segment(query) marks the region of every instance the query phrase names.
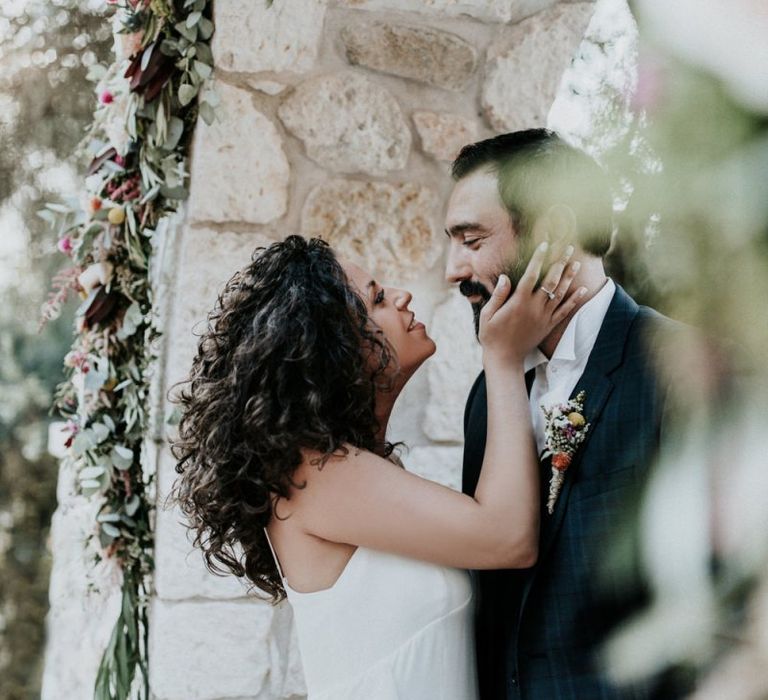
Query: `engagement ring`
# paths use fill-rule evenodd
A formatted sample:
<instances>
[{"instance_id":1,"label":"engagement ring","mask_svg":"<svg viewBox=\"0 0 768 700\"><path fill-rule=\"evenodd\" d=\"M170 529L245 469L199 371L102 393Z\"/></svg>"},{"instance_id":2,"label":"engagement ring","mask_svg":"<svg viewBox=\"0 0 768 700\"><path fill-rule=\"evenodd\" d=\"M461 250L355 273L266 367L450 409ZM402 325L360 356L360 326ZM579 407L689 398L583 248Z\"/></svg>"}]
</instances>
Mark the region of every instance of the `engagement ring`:
<instances>
[{"instance_id":1,"label":"engagement ring","mask_svg":"<svg viewBox=\"0 0 768 700\"><path fill-rule=\"evenodd\" d=\"M555 294L554 292L547 289L542 286L538 288L546 294L550 300L554 299L556 295Z\"/></svg>"}]
</instances>

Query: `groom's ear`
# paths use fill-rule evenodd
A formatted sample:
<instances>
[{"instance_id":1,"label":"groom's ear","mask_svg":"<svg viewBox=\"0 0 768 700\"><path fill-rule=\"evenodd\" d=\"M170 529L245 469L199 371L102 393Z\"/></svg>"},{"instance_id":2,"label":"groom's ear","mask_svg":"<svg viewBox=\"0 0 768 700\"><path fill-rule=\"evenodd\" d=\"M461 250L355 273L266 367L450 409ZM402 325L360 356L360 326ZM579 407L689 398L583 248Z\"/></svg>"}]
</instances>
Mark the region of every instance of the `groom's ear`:
<instances>
[{"instance_id":1,"label":"groom's ear","mask_svg":"<svg viewBox=\"0 0 768 700\"><path fill-rule=\"evenodd\" d=\"M536 221L533 227L533 233L535 245L547 240L550 245L549 259L554 260L563 255L568 245L577 246L577 221L575 213L570 206L563 204L556 204L548 208Z\"/></svg>"}]
</instances>

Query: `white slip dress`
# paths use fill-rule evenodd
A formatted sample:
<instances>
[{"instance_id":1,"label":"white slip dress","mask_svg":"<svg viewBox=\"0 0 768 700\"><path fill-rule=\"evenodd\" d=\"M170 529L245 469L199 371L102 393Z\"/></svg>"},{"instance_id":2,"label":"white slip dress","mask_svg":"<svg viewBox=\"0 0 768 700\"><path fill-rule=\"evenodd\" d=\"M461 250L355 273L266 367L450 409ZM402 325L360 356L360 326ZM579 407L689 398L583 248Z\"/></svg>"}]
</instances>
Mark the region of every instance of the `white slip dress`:
<instances>
[{"instance_id":1,"label":"white slip dress","mask_svg":"<svg viewBox=\"0 0 768 700\"><path fill-rule=\"evenodd\" d=\"M267 535L293 613L309 700L477 700L478 696L473 626L474 603L469 572L362 547L356 549L337 581L329 588L303 594L290 587Z\"/></svg>"}]
</instances>

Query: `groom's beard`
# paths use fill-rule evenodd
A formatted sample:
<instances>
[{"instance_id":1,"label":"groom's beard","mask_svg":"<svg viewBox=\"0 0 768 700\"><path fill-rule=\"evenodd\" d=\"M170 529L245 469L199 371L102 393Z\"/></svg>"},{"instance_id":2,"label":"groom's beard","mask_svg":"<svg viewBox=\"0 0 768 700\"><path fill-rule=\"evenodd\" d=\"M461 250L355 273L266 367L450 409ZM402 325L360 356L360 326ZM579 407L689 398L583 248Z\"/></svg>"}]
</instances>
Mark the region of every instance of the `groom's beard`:
<instances>
[{"instance_id":1,"label":"groom's beard","mask_svg":"<svg viewBox=\"0 0 768 700\"><path fill-rule=\"evenodd\" d=\"M516 289L524 273L534 251L530 241L530 237L521 241L520 247L514 260L509 261L504 265L499 273L491 276L491 282L495 288L499 277L502 272L508 276L512 285L512 294ZM480 296L482 300L471 304L476 335L479 339L480 312L491 296L491 292L483 284L469 280L465 280L460 283L459 288L460 293L465 296Z\"/></svg>"}]
</instances>

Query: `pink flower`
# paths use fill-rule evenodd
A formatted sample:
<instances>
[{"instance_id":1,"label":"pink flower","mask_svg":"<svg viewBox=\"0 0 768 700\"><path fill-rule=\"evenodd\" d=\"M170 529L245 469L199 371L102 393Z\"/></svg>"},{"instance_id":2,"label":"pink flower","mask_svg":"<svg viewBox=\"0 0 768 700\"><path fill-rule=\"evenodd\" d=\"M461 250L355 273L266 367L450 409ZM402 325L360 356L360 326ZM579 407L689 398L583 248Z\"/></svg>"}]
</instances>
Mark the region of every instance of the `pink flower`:
<instances>
[{"instance_id":1,"label":"pink flower","mask_svg":"<svg viewBox=\"0 0 768 700\"><path fill-rule=\"evenodd\" d=\"M73 246L71 240L69 236L64 236L58 240L57 247L60 252L68 255L72 250Z\"/></svg>"},{"instance_id":2,"label":"pink flower","mask_svg":"<svg viewBox=\"0 0 768 700\"><path fill-rule=\"evenodd\" d=\"M64 362L65 366L78 369L85 373L89 371L88 358L87 354L79 350L72 350L65 355Z\"/></svg>"},{"instance_id":3,"label":"pink flower","mask_svg":"<svg viewBox=\"0 0 768 700\"><path fill-rule=\"evenodd\" d=\"M125 166L125 162L126 162L124 157L118 154L114 157L114 161L118 166L123 167Z\"/></svg>"},{"instance_id":4,"label":"pink flower","mask_svg":"<svg viewBox=\"0 0 768 700\"><path fill-rule=\"evenodd\" d=\"M103 104L110 104L115 100L113 95L110 91L106 90L100 94L99 100Z\"/></svg>"}]
</instances>

